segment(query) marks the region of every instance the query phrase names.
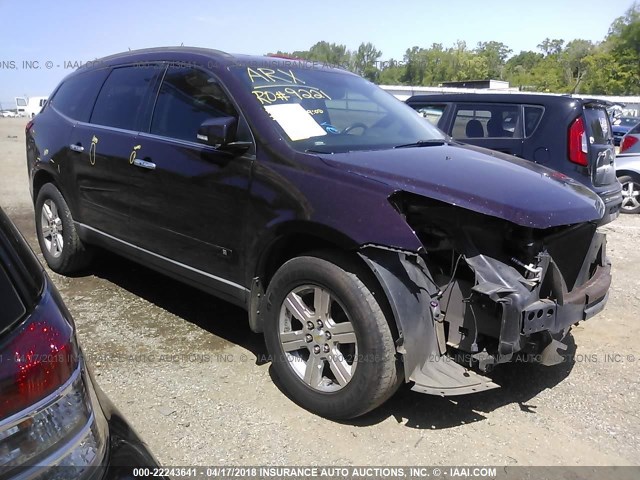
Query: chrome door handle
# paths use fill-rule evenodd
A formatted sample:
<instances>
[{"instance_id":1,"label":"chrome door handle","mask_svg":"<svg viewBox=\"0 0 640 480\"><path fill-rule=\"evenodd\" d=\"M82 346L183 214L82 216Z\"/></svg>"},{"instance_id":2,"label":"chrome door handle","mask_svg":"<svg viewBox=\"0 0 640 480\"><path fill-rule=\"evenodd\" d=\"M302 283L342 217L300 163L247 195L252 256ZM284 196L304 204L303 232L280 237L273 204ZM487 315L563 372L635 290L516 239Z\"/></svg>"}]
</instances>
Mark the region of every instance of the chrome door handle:
<instances>
[{"instance_id":1,"label":"chrome door handle","mask_svg":"<svg viewBox=\"0 0 640 480\"><path fill-rule=\"evenodd\" d=\"M135 166L148 169L153 170L157 167L155 163L139 159L136 158L133 163Z\"/></svg>"},{"instance_id":2,"label":"chrome door handle","mask_svg":"<svg viewBox=\"0 0 640 480\"><path fill-rule=\"evenodd\" d=\"M72 144L69 146L70 150L77 152L82 152L84 151L84 147L82 145L78 144Z\"/></svg>"}]
</instances>

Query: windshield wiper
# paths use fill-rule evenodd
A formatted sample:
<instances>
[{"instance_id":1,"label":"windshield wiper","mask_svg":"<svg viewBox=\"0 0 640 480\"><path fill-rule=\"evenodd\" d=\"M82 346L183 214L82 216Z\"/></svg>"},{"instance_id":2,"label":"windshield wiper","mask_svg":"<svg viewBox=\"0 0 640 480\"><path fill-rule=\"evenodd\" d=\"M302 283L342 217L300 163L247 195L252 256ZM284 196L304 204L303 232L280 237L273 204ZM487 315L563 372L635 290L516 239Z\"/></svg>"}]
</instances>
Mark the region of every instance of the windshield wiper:
<instances>
[{"instance_id":1,"label":"windshield wiper","mask_svg":"<svg viewBox=\"0 0 640 480\"><path fill-rule=\"evenodd\" d=\"M418 147L435 146L439 146L443 145L447 143L446 139L430 139L426 140L420 140L416 142L398 145L393 148L407 148Z\"/></svg>"}]
</instances>

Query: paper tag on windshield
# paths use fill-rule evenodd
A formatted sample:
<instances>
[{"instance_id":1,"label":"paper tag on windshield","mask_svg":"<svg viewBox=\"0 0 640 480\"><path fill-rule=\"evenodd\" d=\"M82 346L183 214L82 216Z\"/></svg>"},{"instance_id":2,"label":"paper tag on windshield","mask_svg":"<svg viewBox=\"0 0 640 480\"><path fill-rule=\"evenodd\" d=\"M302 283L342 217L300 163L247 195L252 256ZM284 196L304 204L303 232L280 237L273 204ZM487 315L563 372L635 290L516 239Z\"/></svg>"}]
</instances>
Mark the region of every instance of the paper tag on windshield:
<instances>
[{"instance_id":1,"label":"paper tag on windshield","mask_svg":"<svg viewBox=\"0 0 640 480\"><path fill-rule=\"evenodd\" d=\"M327 133L300 104L279 104L266 106L264 108L270 115L283 129L289 138L293 141L305 139L312 137L327 135Z\"/></svg>"}]
</instances>

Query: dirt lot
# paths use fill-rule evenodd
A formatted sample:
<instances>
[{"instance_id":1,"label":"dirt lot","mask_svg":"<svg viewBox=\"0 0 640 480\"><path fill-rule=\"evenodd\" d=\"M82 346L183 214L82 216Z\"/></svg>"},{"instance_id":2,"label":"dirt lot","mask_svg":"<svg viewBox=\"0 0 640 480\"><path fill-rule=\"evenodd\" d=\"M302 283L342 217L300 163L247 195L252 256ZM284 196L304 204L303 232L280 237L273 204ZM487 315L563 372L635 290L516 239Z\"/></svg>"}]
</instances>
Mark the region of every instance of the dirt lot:
<instances>
[{"instance_id":1,"label":"dirt lot","mask_svg":"<svg viewBox=\"0 0 640 480\"><path fill-rule=\"evenodd\" d=\"M614 263L614 280L608 305L603 313L572 331L575 344L572 360L555 367L515 364L500 367L492 377L504 388L470 396L445 398L422 395L405 388L381 408L353 422L336 423L311 415L291 402L273 383L269 365L257 360L266 352L262 337L250 332L245 312L146 269L105 253L90 275L70 278L50 273L75 318L81 343L100 385L145 440L162 464L169 465L418 465L640 465L639 318L640 217L623 216L608 228L609 254ZM0 203L38 253L29 194L24 149L24 119L0 119Z\"/></svg>"}]
</instances>

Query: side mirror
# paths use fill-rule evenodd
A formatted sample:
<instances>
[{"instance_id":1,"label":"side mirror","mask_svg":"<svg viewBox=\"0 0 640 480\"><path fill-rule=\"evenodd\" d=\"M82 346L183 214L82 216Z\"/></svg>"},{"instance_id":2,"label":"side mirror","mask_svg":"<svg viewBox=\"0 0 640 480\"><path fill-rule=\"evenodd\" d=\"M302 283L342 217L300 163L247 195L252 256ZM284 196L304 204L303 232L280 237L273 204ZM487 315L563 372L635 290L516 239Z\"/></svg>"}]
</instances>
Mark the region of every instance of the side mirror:
<instances>
[{"instance_id":1,"label":"side mirror","mask_svg":"<svg viewBox=\"0 0 640 480\"><path fill-rule=\"evenodd\" d=\"M205 120L198 129L197 136L197 140L201 143L212 146L220 150L227 151L240 154L245 152L251 146L250 142L233 142L237 128L237 118L229 116L228 117L218 117Z\"/></svg>"},{"instance_id":2,"label":"side mirror","mask_svg":"<svg viewBox=\"0 0 640 480\"><path fill-rule=\"evenodd\" d=\"M218 147L230 143L235 133L237 121L234 117L218 117L205 120L200 126L197 133L197 138L199 142L209 145Z\"/></svg>"}]
</instances>

